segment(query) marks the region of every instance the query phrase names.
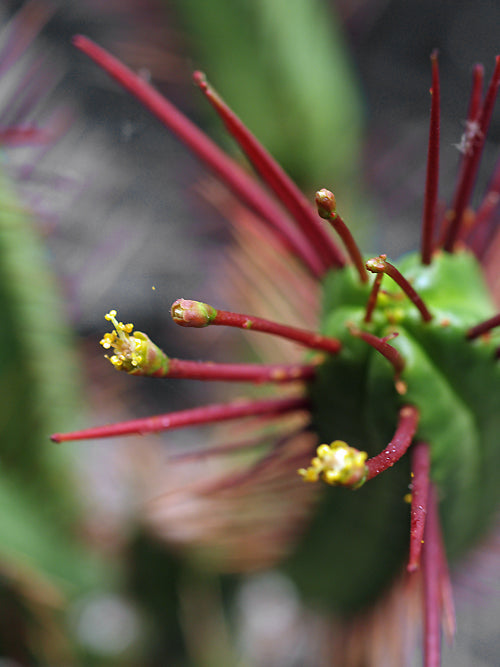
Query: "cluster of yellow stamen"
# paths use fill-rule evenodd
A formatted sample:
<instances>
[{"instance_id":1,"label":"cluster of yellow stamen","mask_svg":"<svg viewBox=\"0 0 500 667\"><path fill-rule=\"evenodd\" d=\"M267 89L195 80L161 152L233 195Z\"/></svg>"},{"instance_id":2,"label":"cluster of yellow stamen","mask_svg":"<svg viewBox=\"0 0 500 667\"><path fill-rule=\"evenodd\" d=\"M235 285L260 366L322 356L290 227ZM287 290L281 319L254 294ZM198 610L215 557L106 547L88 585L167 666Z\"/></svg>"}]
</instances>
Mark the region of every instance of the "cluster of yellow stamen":
<instances>
[{"instance_id":1,"label":"cluster of yellow stamen","mask_svg":"<svg viewBox=\"0 0 500 667\"><path fill-rule=\"evenodd\" d=\"M345 441L336 440L329 445L323 444L318 447L316 452L317 456L312 459L310 467L298 469L298 473L308 482L317 482L320 478L328 484L355 487L361 486L365 480L367 472L365 464L368 454L349 446Z\"/></svg>"},{"instance_id":2,"label":"cluster of yellow stamen","mask_svg":"<svg viewBox=\"0 0 500 667\"><path fill-rule=\"evenodd\" d=\"M106 350L113 349L114 354L111 356L105 355L117 370L131 371L141 367L145 360L145 356L147 349L147 343L138 333L132 334L134 326L132 323L125 324L116 320L117 310L112 310L105 315L105 319L111 322L114 327L113 331L104 335L100 343Z\"/></svg>"}]
</instances>

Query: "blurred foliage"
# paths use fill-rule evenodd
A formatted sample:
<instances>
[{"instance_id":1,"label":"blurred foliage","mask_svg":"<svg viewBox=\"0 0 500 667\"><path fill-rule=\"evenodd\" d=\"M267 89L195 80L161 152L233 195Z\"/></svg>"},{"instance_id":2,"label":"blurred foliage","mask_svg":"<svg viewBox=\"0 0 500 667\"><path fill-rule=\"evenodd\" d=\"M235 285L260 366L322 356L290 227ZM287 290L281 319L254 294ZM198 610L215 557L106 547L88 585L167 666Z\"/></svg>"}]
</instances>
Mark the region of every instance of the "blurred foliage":
<instances>
[{"instance_id":1,"label":"blurred foliage","mask_svg":"<svg viewBox=\"0 0 500 667\"><path fill-rule=\"evenodd\" d=\"M307 191L327 183L348 195L360 180L359 167L363 113L357 78L350 61L343 36L332 9L320 0L213 0L209 3L192 0L174 0L178 14L187 34L189 49L199 67L205 71L210 81L289 174Z\"/></svg>"},{"instance_id":2,"label":"blurred foliage","mask_svg":"<svg viewBox=\"0 0 500 667\"><path fill-rule=\"evenodd\" d=\"M0 390L5 399L0 406L0 431L2 474L8 474L25 487L25 492L38 500L43 493L45 510L49 512L52 504L58 507L63 499L67 510L65 518L56 512L52 518L55 522L71 521L74 505L73 483L67 467L68 453L47 445L47 438L56 427L70 423L79 406L79 371L73 351L75 347L63 314L62 300L49 267L49 258L27 212L17 200L11 185L3 175L0 181L0 301L2 313L0 356Z\"/></svg>"},{"instance_id":3,"label":"blurred foliage","mask_svg":"<svg viewBox=\"0 0 500 667\"><path fill-rule=\"evenodd\" d=\"M2 317L0 352L0 511L0 564L13 563L16 567L1 568L0 590L3 614L13 622L0 625L0 654L10 646L16 646L24 636L27 656L38 641L36 629L46 611L51 624L57 624L51 610L51 598L60 596L56 612L60 617L64 599L102 583L103 565L78 536L80 510L69 450L50 444L48 439L50 432L72 422L81 405L80 376L74 351L75 346L64 317L62 299L51 271L42 240L28 213L17 200L12 184L3 175L0 180L0 301ZM20 569L24 583L20 592L7 573ZM32 590L38 591L35 604L30 604ZM43 595L53 589L59 593L50 594L44 603ZM29 664L40 664L32 654ZM18 609L18 619L14 622L14 608Z\"/></svg>"}]
</instances>

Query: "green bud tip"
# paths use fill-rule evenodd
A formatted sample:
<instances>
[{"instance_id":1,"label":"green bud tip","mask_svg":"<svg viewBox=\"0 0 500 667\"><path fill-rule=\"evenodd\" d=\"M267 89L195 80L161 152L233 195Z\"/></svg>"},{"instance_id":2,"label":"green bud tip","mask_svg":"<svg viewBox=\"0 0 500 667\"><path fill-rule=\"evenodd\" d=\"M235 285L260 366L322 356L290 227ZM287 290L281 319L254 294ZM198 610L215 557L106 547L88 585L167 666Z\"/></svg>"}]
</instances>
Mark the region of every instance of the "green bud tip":
<instances>
[{"instance_id":1,"label":"green bud tip","mask_svg":"<svg viewBox=\"0 0 500 667\"><path fill-rule=\"evenodd\" d=\"M373 273L384 273L386 266L385 261L387 256L384 254L377 257L373 258L367 261L365 265L368 270Z\"/></svg>"},{"instance_id":2,"label":"green bud tip","mask_svg":"<svg viewBox=\"0 0 500 667\"><path fill-rule=\"evenodd\" d=\"M330 219L331 217L336 215L336 199L333 193L324 188L316 192L315 199L319 216L324 219Z\"/></svg>"},{"instance_id":3,"label":"green bud tip","mask_svg":"<svg viewBox=\"0 0 500 667\"><path fill-rule=\"evenodd\" d=\"M125 324L117 320L117 310L112 310L105 315L105 319L111 322L114 327L113 331L104 335L100 342L105 349L114 351L112 356L105 355L116 369L130 373L144 372L149 373L161 366L165 366L168 362L168 358L150 339L147 335L139 331L133 332L133 323Z\"/></svg>"},{"instance_id":4,"label":"green bud tip","mask_svg":"<svg viewBox=\"0 0 500 667\"><path fill-rule=\"evenodd\" d=\"M171 314L175 323L181 326L201 328L207 326L213 321L217 314L217 310L208 304L202 302L182 299L179 299L173 303L171 310Z\"/></svg>"}]
</instances>

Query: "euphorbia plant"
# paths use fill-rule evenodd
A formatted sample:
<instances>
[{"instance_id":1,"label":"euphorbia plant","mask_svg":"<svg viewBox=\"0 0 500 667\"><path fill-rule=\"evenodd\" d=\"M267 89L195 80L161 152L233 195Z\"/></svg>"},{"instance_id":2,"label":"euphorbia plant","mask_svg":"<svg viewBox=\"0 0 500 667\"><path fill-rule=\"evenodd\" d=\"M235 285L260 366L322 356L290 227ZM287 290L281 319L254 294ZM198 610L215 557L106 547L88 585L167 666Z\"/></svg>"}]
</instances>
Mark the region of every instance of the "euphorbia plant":
<instances>
[{"instance_id":1,"label":"euphorbia plant","mask_svg":"<svg viewBox=\"0 0 500 667\"><path fill-rule=\"evenodd\" d=\"M233 521L227 523L239 538L237 509L247 503L261 504L265 538L281 545L260 561L251 559L259 528L248 516L241 519L247 530L248 554L229 552L235 535L212 534L200 526L192 541L221 543L229 570L245 563L280 564L297 585L306 600L349 616L377 603L406 564L405 592L421 587L423 603L425 665L440 663L440 628L442 619L450 634L455 630L447 558L461 555L487 530L499 501L495 464L500 418L496 399L500 391L499 337L495 330L500 321L480 265L491 267L498 257L498 171L476 212L469 205L500 79L500 56L483 97L483 68L475 66L460 172L451 205L443 217L438 206L439 121L439 78L437 54L432 55L432 100L421 248L393 263L385 255L364 259L349 229L338 212L334 195L324 188L316 193L317 214L283 171L199 73L195 80L281 206L248 174L147 83L89 40L79 36L74 42L188 144L256 216L255 234L263 240L263 230L322 287L322 314L317 328L291 326L250 314L224 311L198 301L179 299L172 306L173 321L184 327L228 326L292 340L306 350L301 361L285 364L222 364L171 359L145 335L118 321L116 310L105 315L115 328L101 340L114 367L134 375L266 383L276 386L275 396L216 404L53 436L55 442L171 430L180 427L252 417L288 418L292 414L308 414L307 425L279 437L267 453L243 473L231 473L198 491L202 502L224 497ZM290 516L300 515L300 520L279 526L288 499ZM343 252L334 241L325 221L332 226L344 247ZM313 493L303 493L304 482L312 483Z\"/></svg>"}]
</instances>

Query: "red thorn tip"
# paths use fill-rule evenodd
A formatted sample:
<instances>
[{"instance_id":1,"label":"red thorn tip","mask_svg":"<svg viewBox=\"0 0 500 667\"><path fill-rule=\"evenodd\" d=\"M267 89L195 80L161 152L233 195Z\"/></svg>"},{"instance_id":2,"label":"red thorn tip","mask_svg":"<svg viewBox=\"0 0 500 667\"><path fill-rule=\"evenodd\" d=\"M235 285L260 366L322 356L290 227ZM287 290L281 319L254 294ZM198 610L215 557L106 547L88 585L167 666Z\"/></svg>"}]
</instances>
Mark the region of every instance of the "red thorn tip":
<instances>
[{"instance_id":1,"label":"red thorn tip","mask_svg":"<svg viewBox=\"0 0 500 667\"><path fill-rule=\"evenodd\" d=\"M422 263L427 266L431 263L434 241L434 235L437 213L439 174L440 119L440 88L437 50L434 50L431 56L432 67L431 110L429 128L428 153L422 231L421 249Z\"/></svg>"},{"instance_id":2,"label":"red thorn tip","mask_svg":"<svg viewBox=\"0 0 500 667\"><path fill-rule=\"evenodd\" d=\"M201 89L205 91L208 87L208 82L205 73L199 70L196 70L192 75L194 83L201 88Z\"/></svg>"},{"instance_id":3,"label":"red thorn tip","mask_svg":"<svg viewBox=\"0 0 500 667\"><path fill-rule=\"evenodd\" d=\"M482 105L479 110L476 118L467 120L477 121L473 140L463 159L451 209L449 213L450 221L444 233L443 248L446 252L453 253L456 241L459 239L467 209L471 198L484 148L486 136L488 131L500 81L500 56L496 56L495 63L495 68ZM476 88L481 84L476 81L480 78L475 73L472 98L469 109L475 104L472 100L476 95Z\"/></svg>"},{"instance_id":4,"label":"red thorn tip","mask_svg":"<svg viewBox=\"0 0 500 667\"><path fill-rule=\"evenodd\" d=\"M484 76L484 68L482 64L476 64L473 69L473 79L472 88L467 119L468 123L476 121L481 107L481 101Z\"/></svg>"}]
</instances>

